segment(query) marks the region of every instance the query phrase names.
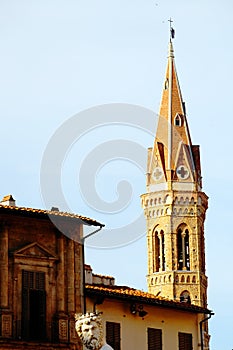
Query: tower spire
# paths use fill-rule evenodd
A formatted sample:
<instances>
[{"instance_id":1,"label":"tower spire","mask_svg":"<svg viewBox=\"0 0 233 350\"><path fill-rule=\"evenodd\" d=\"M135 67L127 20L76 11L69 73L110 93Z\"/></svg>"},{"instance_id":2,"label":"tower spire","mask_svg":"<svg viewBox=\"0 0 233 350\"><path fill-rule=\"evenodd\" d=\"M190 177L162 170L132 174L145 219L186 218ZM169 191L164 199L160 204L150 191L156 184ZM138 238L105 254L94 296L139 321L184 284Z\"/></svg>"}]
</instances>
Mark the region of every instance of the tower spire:
<instances>
[{"instance_id":1,"label":"tower spire","mask_svg":"<svg viewBox=\"0 0 233 350\"><path fill-rule=\"evenodd\" d=\"M147 185L151 188L162 187L168 189L179 189L179 183L187 182L187 189L193 190L201 186L200 164L199 159L198 147L192 145L189 129L186 116L185 104L183 100L176 69L174 52L172 40L174 37L174 30L171 25L172 21L170 18L170 37L168 51L168 56L167 65L163 87L159 113L158 125L153 149L150 152L148 159L148 181ZM157 176L160 172L161 176Z\"/></svg>"},{"instance_id":2,"label":"tower spire","mask_svg":"<svg viewBox=\"0 0 233 350\"><path fill-rule=\"evenodd\" d=\"M185 105L183 100L176 70L173 45L174 31L171 25L172 21L170 18L170 36L166 71L162 92L157 129L153 148L148 149L147 190L142 196L142 203L147 223L148 261L148 288L149 292L174 300L191 303L201 306L206 306L207 300L207 278L205 274L205 258L204 227L205 215L208 205L208 198L202 190L201 183L201 172L199 146L192 145L186 114Z\"/></svg>"}]
</instances>

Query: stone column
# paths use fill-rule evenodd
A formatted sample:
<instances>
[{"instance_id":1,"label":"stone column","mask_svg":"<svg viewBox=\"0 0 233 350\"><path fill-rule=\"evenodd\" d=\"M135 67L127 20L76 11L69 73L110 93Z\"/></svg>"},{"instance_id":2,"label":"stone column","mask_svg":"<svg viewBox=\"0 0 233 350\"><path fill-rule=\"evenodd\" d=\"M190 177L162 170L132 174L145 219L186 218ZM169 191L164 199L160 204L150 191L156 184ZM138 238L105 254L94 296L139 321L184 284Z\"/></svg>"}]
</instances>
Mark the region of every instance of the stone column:
<instances>
[{"instance_id":1,"label":"stone column","mask_svg":"<svg viewBox=\"0 0 233 350\"><path fill-rule=\"evenodd\" d=\"M67 259L67 288L68 304L67 308L68 312L68 314L74 313L75 309L75 305L74 302L75 298L74 287L75 282L74 269L74 241L71 239L68 240Z\"/></svg>"},{"instance_id":2,"label":"stone column","mask_svg":"<svg viewBox=\"0 0 233 350\"><path fill-rule=\"evenodd\" d=\"M76 242L74 243L75 251L75 267L74 265L75 271L75 312L77 313L81 312L81 295L83 294L83 290L82 292L81 289L83 286L82 282L83 268L82 260L81 247L82 247L80 243Z\"/></svg>"},{"instance_id":3,"label":"stone column","mask_svg":"<svg viewBox=\"0 0 233 350\"><path fill-rule=\"evenodd\" d=\"M8 282L9 284L8 277L8 229L5 225L1 225L0 230L0 307L3 308L7 308L8 306Z\"/></svg>"},{"instance_id":4,"label":"stone column","mask_svg":"<svg viewBox=\"0 0 233 350\"><path fill-rule=\"evenodd\" d=\"M65 286L64 277L65 279L64 270L64 236L62 235L60 235L58 239L58 253L59 259L57 275L57 312L64 312L65 310Z\"/></svg>"}]
</instances>

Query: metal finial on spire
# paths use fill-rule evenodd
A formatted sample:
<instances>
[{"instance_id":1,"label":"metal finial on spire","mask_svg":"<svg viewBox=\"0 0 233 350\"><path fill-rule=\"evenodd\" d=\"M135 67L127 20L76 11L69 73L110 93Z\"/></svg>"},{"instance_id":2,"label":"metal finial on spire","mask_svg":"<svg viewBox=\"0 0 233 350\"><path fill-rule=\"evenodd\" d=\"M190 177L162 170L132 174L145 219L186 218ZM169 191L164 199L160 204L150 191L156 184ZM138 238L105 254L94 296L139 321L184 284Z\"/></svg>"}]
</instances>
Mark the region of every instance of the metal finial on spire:
<instances>
[{"instance_id":1,"label":"metal finial on spire","mask_svg":"<svg viewBox=\"0 0 233 350\"><path fill-rule=\"evenodd\" d=\"M173 39L174 39L175 35L175 31L173 27L172 26L172 22L173 22L171 18L168 20L170 23L170 40Z\"/></svg>"}]
</instances>

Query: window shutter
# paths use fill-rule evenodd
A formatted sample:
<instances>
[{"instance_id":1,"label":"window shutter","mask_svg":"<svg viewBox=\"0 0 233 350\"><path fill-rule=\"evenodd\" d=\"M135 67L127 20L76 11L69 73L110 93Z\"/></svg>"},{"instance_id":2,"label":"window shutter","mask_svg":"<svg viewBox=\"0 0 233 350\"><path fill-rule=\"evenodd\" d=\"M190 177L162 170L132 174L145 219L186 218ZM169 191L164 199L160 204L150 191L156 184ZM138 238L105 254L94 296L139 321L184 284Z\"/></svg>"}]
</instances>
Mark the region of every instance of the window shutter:
<instances>
[{"instance_id":1,"label":"window shutter","mask_svg":"<svg viewBox=\"0 0 233 350\"><path fill-rule=\"evenodd\" d=\"M114 350L120 350L120 325L119 323L111 322L106 322L106 343L113 347Z\"/></svg>"},{"instance_id":2,"label":"window shutter","mask_svg":"<svg viewBox=\"0 0 233 350\"><path fill-rule=\"evenodd\" d=\"M149 328L148 329L148 350L162 350L162 331L161 329Z\"/></svg>"},{"instance_id":3,"label":"window shutter","mask_svg":"<svg viewBox=\"0 0 233 350\"><path fill-rule=\"evenodd\" d=\"M179 338L179 350L191 350L193 349L192 342L192 334L179 332L178 336Z\"/></svg>"}]
</instances>

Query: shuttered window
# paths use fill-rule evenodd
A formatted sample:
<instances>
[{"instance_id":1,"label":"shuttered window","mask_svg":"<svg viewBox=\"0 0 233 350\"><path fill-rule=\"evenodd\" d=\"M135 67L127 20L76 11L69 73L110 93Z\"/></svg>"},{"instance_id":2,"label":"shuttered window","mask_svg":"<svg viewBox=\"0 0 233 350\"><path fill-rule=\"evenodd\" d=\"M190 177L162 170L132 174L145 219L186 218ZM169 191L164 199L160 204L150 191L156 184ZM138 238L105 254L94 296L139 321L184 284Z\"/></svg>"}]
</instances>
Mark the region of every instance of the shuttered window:
<instances>
[{"instance_id":1,"label":"shuttered window","mask_svg":"<svg viewBox=\"0 0 233 350\"><path fill-rule=\"evenodd\" d=\"M21 335L23 339L38 340L44 341L46 332L46 303L45 280L45 272L38 272L22 270L22 306Z\"/></svg>"},{"instance_id":2,"label":"shuttered window","mask_svg":"<svg viewBox=\"0 0 233 350\"><path fill-rule=\"evenodd\" d=\"M178 334L179 340L179 350L191 350L193 349L192 340L192 334L179 332Z\"/></svg>"},{"instance_id":3,"label":"shuttered window","mask_svg":"<svg viewBox=\"0 0 233 350\"><path fill-rule=\"evenodd\" d=\"M162 350L162 330L160 329L150 328L149 327L147 331L148 345L148 350Z\"/></svg>"},{"instance_id":4,"label":"shuttered window","mask_svg":"<svg viewBox=\"0 0 233 350\"><path fill-rule=\"evenodd\" d=\"M120 325L119 323L111 322L106 322L106 342L115 350L119 350L121 349L120 344Z\"/></svg>"}]
</instances>

